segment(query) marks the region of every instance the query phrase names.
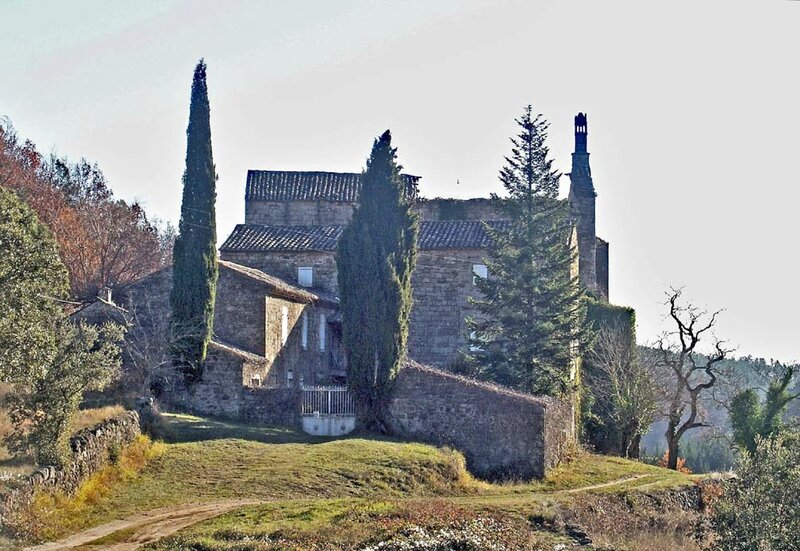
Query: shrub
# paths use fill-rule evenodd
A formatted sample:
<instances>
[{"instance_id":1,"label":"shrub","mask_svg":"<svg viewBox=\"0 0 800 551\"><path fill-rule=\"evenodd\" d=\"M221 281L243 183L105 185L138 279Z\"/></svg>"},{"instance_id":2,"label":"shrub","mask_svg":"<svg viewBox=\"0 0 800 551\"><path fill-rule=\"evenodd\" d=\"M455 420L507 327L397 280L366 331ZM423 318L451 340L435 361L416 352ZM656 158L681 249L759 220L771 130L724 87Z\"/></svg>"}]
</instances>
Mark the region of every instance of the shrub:
<instances>
[{"instance_id":1,"label":"shrub","mask_svg":"<svg viewBox=\"0 0 800 551\"><path fill-rule=\"evenodd\" d=\"M786 431L765 439L757 438L755 453L743 452L736 467L738 478L728 483L712 517L712 526L718 538L717 548L723 551L780 551L800 548L800 468L800 431Z\"/></svg>"}]
</instances>

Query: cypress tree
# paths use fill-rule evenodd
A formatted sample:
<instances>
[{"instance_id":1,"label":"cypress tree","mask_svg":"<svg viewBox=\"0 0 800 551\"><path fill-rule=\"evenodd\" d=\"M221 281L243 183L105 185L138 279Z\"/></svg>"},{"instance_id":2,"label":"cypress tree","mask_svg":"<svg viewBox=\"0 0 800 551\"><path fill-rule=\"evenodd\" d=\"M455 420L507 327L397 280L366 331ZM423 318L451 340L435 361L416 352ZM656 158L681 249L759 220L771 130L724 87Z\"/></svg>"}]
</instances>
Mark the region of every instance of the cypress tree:
<instances>
[{"instance_id":1,"label":"cypress tree","mask_svg":"<svg viewBox=\"0 0 800 551\"><path fill-rule=\"evenodd\" d=\"M183 192L179 233L174 246L173 285L171 299L174 342L173 351L175 363L183 372L187 383L196 382L202 375L202 365L212 333L216 284L218 275L217 264L215 214L216 176L212 153L209 104L206 80L206 65L201 59L195 69L191 92L191 99L187 137L186 167L183 177Z\"/></svg>"},{"instance_id":2,"label":"cypress tree","mask_svg":"<svg viewBox=\"0 0 800 551\"><path fill-rule=\"evenodd\" d=\"M416 261L418 225L417 218L411 209L411 198L400 177L401 168L396 161L396 149L391 146L391 133L387 130L374 144L362 178L360 202L349 225L345 229L339 242L337 253L338 280L343 320L343 339L348 355L348 384L357 404L359 421L365 429L382 429L383 410L391 388L391 382L397 374L406 351L411 300L411 277Z\"/></svg>"},{"instance_id":3,"label":"cypress tree","mask_svg":"<svg viewBox=\"0 0 800 551\"><path fill-rule=\"evenodd\" d=\"M529 105L517 122L521 131L512 141L512 149L499 176L507 193L506 197L491 196L494 206L508 221L505 225L486 227L494 244L488 250L486 262L490 278L476 278L482 296L473 301L480 314L467 321L471 331L472 357L481 376L520 390L539 394L560 395L567 393L577 381L576 360L589 338L582 292L578 282L573 227L567 202L558 199L560 175L552 166L546 141L548 124L539 114L534 118Z\"/></svg>"}]
</instances>

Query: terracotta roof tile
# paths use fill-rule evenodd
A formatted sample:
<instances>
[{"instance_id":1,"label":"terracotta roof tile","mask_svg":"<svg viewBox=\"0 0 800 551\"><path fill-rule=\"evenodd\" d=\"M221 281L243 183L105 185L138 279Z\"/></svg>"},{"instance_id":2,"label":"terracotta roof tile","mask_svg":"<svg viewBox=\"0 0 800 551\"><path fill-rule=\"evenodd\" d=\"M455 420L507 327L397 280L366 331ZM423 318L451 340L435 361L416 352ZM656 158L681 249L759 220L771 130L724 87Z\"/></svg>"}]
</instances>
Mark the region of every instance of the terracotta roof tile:
<instances>
[{"instance_id":1,"label":"terracotta roof tile","mask_svg":"<svg viewBox=\"0 0 800 551\"><path fill-rule=\"evenodd\" d=\"M344 228L340 225L324 226L272 226L248 224L241 224L236 227L219 250L227 252L266 251L310 251L333 252ZM484 249L490 245L490 238L482 221L456 220L458 221L424 221L420 223L419 246L421 250L460 249ZM505 222L492 221L487 223L494 227L501 227Z\"/></svg>"}]
</instances>

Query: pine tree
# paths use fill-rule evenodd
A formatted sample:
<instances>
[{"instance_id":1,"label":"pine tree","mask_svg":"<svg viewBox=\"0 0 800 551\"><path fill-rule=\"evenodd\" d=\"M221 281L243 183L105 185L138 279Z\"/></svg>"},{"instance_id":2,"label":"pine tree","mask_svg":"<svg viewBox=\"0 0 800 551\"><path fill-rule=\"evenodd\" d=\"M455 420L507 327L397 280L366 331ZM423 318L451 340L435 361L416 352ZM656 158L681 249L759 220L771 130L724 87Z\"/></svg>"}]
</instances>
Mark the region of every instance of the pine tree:
<instances>
[{"instance_id":1,"label":"pine tree","mask_svg":"<svg viewBox=\"0 0 800 551\"><path fill-rule=\"evenodd\" d=\"M400 177L400 167L396 161L396 149L391 147L391 133L387 130L374 144L362 178L360 203L339 242L337 253L338 280L343 318L343 340L348 356L348 384L359 408L358 415L363 428L381 428L383 411L390 389L406 351L411 300L411 276L416 261L418 224L416 215L411 211L410 196Z\"/></svg>"},{"instance_id":2,"label":"pine tree","mask_svg":"<svg viewBox=\"0 0 800 551\"><path fill-rule=\"evenodd\" d=\"M187 141L186 167L183 179L183 193L179 234L174 247L173 287L171 296L173 333L178 336L174 345L174 357L176 365L182 370L188 383L196 382L202 375L202 365L212 333L215 295L218 274L217 263L215 218L216 176L212 153L209 104L206 81L206 65L202 59L195 68L192 89Z\"/></svg>"},{"instance_id":3,"label":"pine tree","mask_svg":"<svg viewBox=\"0 0 800 551\"><path fill-rule=\"evenodd\" d=\"M575 383L574 360L585 347L588 335L583 296L574 267L576 252L568 204L558 198L560 175L552 166L546 141L548 124L528 106L517 123L521 132L512 141L512 151L499 175L508 197L491 196L494 206L508 220L504 225L486 226L493 243L486 259L489 277L476 280L482 296L473 301L480 314L467 321L471 332L471 354L481 376L523 391L557 396L568 392Z\"/></svg>"}]
</instances>

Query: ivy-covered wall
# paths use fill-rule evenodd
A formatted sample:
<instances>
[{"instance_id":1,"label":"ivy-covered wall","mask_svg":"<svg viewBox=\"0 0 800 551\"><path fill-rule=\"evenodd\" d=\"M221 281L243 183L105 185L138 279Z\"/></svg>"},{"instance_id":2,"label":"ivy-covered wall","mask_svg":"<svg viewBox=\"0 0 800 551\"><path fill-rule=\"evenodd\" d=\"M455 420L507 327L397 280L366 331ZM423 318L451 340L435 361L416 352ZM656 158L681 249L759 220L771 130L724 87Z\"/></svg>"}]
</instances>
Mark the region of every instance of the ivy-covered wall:
<instances>
[{"instance_id":1,"label":"ivy-covered wall","mask_svg":"<svg viewBox=\"0 0 800 551\"><path fill-rule=\"evenodd\" d=\"M594 448L597 452L618 455L623 454L620 436L614 423L608 418L607 413L611 405L599 395L592 386L592 380L597 381L600 377L599 370L592 363L592 357L589 353L582 363L583 372L581 394L581 429L583 440ZM614 305L592 299L587 306L587 316L595 331L611 327L621 330L631 348L636 348L635 309L628 307Z\"/></svg>"}]
</instances>

